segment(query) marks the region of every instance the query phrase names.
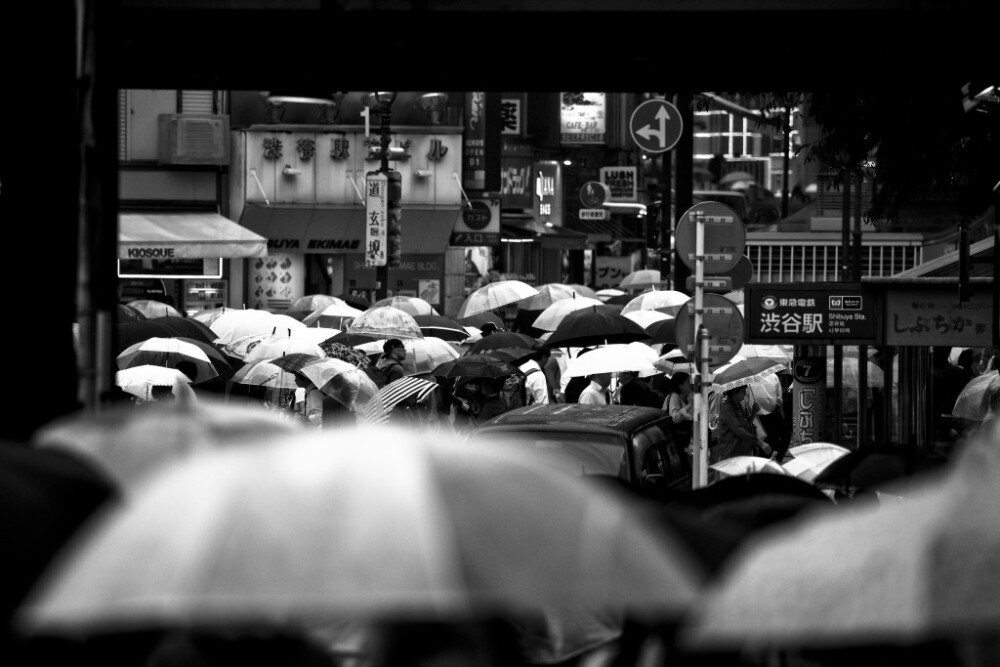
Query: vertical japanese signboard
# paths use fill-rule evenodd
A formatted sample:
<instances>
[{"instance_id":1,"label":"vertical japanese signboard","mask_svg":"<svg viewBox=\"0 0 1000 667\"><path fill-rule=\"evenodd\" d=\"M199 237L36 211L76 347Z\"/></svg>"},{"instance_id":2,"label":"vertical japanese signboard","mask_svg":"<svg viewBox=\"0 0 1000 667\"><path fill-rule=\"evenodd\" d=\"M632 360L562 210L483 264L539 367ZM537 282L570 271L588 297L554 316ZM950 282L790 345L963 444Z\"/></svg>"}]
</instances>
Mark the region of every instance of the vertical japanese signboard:
<instances>
[{"instance_id":1,"label":"vertical japanese signboard","mask_svg":"<svg viewBox=\"0 0 1000 667\"><path fill-rule=\"evenodd\" d=\"M881 343L876 295L865 291L860 285L839 283L814 283L806 285L792 285L781 283L757 283L744 286L744 306L747 328L747 343L782 343L804 345L836 344L845 345L876 345Z\"/></svg>"},{"instance_id":2,"label":"vertical japanese signboard","mask_svg":"<svg viewBox=\"0 0 1000 667\"><path fill-rule=\"evenodd\" d=\"M533 213L537 221L554 225L562 225L563 199L561 188L561 164L556 161L542 161L534 163L535 179L534 177Z\"/></svg>"},{"instance_id":3,"label":"vertical japanese signboard","mask_svg":"<svg viewBox=\"0 0 1000 667\"><path fill-rule=\"evenodd\" d=\"M486 92L467 92L465 98L463 164L463 187L468 190L480 191L485 189L486 175Z\"/></svg>"},{"instance_id":4,"label":"vertical japanese signboard","mask_svg":"<svg viewBox=\"0 0 1000 667\"><path fill-rule=\"evenodd\" d=\"M388 175L380 172L367 172L366 178L365 259L365 267L378 267L387 265L388 192Z\"/></svg>"}]
</instances>

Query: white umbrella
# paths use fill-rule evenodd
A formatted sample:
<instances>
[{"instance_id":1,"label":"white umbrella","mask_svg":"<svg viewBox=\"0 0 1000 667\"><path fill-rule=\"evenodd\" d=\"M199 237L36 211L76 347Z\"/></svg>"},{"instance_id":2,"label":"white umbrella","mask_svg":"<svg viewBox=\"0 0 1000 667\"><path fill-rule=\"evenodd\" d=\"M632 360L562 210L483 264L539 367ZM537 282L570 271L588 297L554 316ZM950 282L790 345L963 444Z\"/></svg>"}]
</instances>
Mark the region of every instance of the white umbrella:
<instances>
[{"instance_id":1,"label":"white umbrella","mask_svg":"<svg viewBox=\"0 0 1000 667\"><path fill-rule=\"evenodd\" d=\"M156 386L165 387L173 387L177 382L190 383L190 379L182 372L176 369L155 365L141 365L120 370L116 372L116 385L120 387L125 391L144 400L150 400L152 387Z\"/></svg>"},{"instance_id":2,"label":"white umbrella","mask_svg":"<svg viewBox=\"0 0 1000 667\"><path fill-rule=\"evenodd\" d=\"M567 285L559 283L548 283L537 287L538 294L527 298L518 304L518 307L525 310L544 310L559 300L569 299L580 295L575 289Z\"/></svg>"},{"instance_id":3,"label":"white umbrella","mask_svg":"<svg viewBox=\"0 0 1000 667\"><path fill-rule=\"evenodd\" d=\"M521 281L515 280L502 280L486 284L470 293L461 306L455 318L459 320L479 313L496 310L504 306L516 303L539 293L537 289Z\"/></svg>"},{"instance_id":4,"label":"white umbrella","mask_svg":"<svg viewBox=\"0 0 1000 667\"><path fill-rule=\"evenodd\" d=\"M787 452L794 457L782 465L786 473L811 482L827 465L847 454L852 450L832 443L815 442L789 448Z\"/></svg>"},{"instance_id":5,"label":"white umbrella","mask_svg":"<svg viewBox=\"0 0 1000 667\"><path fill-rule=\"evenodd\" d=\"M225 345L241 337L268 333L272 333L276 326L273 313L265 310L253 309L228 309L223 312L209 324L210 329L218 336L218 343Z\"/></svg>"},{"instance_id":6,"label":"white umbrella","mask_svg":"<svg viewBox=\"0 0 1000 667\"><path fill-rule=\"evenodd\" d=\"M375 301L370 308L386 306L394 307L404 311L413 316L424 315L438 315L438 312L431 303L419 297L409 296L398 295Z\"/></svg>"},{"instance_id":7,"label":"white umbrella","mask_svg":"<svg viewBox=\"0 0 1000 667\"><path fill-rule=\"evenodd\" d=\"M623 310L622 315L635 322L645 329L654 323L664 320L670 319L672 316L664 312L657 310L634 310L625 314Z\"/></svg>"},{"instance_id":8,"label":"white umbrella","mask_svg":"<svg viewBox=\"0 0 1000 667\"><path fill-rule=\"evenodd\" d=\"M301 338L284 335L272 335L270 338L263 340L249 351L244 358L244 362L252 362L262 360L271 359L285 355L299 353L312 355L325 358L325 353L317 343L312 342L306 338Z\"/></svg>"},{"instance_id":9,"label":"white umbrella","mask_svg":"<svg viewBox=\"0 0 1000 667\"><path fill-rule=\"evenodd\" d=\"M612 344L594 349L569 361L566 370L563 374L568 377L583 377L589 375L610 372L635 371L643 375L653 375L659 372L648 359L646 355L638 352L627 344Z\"/></svg>"},{"instance_id":10,"label":"white umbrella","mask_svg":"<svg viewBox=\"0 0 1000 667\"><path fill-rule=\"evenodd\" d=\"M619 283L619 287L623 289L630 290L640 289L662 284L664 281L659 270L651 269L642 269L630 273Z\"/></svg>"},{"instance_id":11,"label":"white umbrella","mask_svg":"<svg viewBox=\"0 0 1000 667\"><path fill-rule=\"evenodd\" d=\"M658 310L667 314L676 316L681 307L692 298L682 292L671 290L658 290L654 289L637 296L624 306L621 312L624 315L635 311Z\"/></svg>"},{"instance_id":12,"label":"white umbrella","mask_svg":"<svg viewBox=\"0 0 1000 667\"><path fill-rule=\"evenodd\" d=\"M596 297L603 302L606 302L613 297L626 295L628 293L620 289L610 288L596 290Z\"/></svg>"},{"instance_id":13,"label":"white umbrella","mask_svg":"<svg viewBox=\"0 0 1000 667\"><path fill-rule=\"evenodd\" d=\"M363 425L336 433L304 431L255 447L234 447L201 453L166 469L88 527L19 610L17 625L28 633L89 632L214 624L300 626L342 617L365 620L385 617L466 619L479 614L544 608L607 609L655 619L677 619L694 601L705 574L677 537L648 523L634 501L573 476L532 464L502 448L472 446L455 436L387 426Z\"/></svg>"},{"instance_id":14,"label":"white umbrella","mask_svg":"<svg viewBox=\"0 0 1000 667\"><path fill-rule=\"evenodd\" d=\"M335 325L342 328L342 321L346 319L352 319L361 315L364 311L357 309L338 299L339 301L315 310L302 319L302 323L308 327L317 326L326 326Z\"/></svg>"},{"instance_id":15,"label":"white umbrella","mask_svg":"<svg viewBox=\"0 0 1000 667\"><path fill-rule=\"evenodd\" d=\"M582 297L557 299L550 305L544 308L533 323L534 328L550 331L554 331L562 320L571 312L594 305L602 305L601 301L597 299Z\"/></svg>"},{"instance_id":16,"label":"white umbrella","mask_svg":"<svg viewBox=\"0 0 1000 667\"><path fill-rule=\"evenodd\" d=\"M370 335L383 340L393 338L405 339L412 338L424 338L423 334L413 316L397 308L389 306L383 306L372 308L363 312L345 330L350 333L361 333Z\"/></svg>"},{"instance_id":17,"label":"white umbrella","mask_svg":"<svg viewBox=\"0 0 1000 667\"><path fill-rule=\"evenodd\" d=\"M767 458L754 456L736 456L711 464L709 467L725 476L736 476L757 473L764 473L787 474L784 468L777 463Z\"/></svg>"},{"instance_id":18,"label":"white umbrella","mask_svg":"<svg viewBox=\"0 0 1000 667\"><path fill-rule=\"evenodd\" d=\"M116 357L117 366L122 370L137 366L152 365L175 369L182 361L193 365L197 376L191 380L200 383L219 376L218 372L205 352L199 346L174 338L154 337L129 346Z\"/></svg>"}]
</instances>

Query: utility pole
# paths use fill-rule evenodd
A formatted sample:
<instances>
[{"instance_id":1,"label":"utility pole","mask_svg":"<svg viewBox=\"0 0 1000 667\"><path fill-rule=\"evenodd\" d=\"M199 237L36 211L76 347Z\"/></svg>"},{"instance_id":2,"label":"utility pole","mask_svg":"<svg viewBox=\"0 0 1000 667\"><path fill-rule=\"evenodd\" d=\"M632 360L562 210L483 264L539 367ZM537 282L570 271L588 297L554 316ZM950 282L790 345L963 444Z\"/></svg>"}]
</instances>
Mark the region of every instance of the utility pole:
<instances>
[{"instance_id":1,"label":"utility pole","mask_svg":"<svg viewBox=\"0 0 1000 667\"><path fill-rule=\"evenodd\" d=\"M379 144L380 168L376 171L366 173L366 266L376 268L376 300L388 298L388 269L398 267L400 263L401 241L401 174L390 169L389 164L391 136L391 106L396 96L396 92L374 92L365 97L365 103L369 108L378 112L380 125L379 132Z\"/></svg>"}]
</instances>

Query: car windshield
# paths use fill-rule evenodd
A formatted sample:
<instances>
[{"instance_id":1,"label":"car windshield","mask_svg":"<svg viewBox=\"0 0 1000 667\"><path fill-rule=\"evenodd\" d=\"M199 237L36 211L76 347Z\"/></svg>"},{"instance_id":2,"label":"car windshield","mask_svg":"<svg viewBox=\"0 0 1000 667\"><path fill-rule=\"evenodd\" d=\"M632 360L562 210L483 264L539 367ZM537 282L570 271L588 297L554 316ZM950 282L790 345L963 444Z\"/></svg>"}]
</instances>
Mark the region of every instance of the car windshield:
<instances>
[{"instance_id":1,"label":"car windshield","mask_svg":"<svg viewBox=\"0 0 1000 667\"><path fill-rule=\"evenodd\" d=\"M606 475L627 478L627 468L624 439L608 434L565 433L524 430L505 430L486 431L475 434L475 442L518 449L538 463L569 473L579 475Z\"/></svg>"}]
</instances>

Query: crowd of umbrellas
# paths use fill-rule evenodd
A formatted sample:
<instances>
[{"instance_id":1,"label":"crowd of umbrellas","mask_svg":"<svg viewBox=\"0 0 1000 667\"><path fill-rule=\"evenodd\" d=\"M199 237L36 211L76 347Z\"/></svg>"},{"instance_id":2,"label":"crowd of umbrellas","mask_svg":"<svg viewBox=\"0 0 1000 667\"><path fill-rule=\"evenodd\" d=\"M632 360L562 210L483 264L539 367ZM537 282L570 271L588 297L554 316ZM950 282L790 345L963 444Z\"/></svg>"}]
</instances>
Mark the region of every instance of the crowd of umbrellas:
<instances>
[{"instance_id":1,"label":"crowd of umbrellas","mask_svg":"<svg viewBox=\"0 0 1000 667\"><path fill-rule=\"evenodd\" d=\"M471 293L455 319L415 297L397 297L368 305L320 295L302 300L285 314L227 309L188 316L123 313L119 325L119 387L143 402L156 385L178 389L176 399L64 417L40 429L28 447L2 446L3 520L18 539L6 549L3 648L17 665L93 659L102 664L215 664L265 664L419 664L435 626L465 627L464 639L435 647L467 650L461 664L562 664L586 654L603 664L889 664L931 656L937 664L996 664L1000 603L998 501L1000 434L988 423L944 461L928 461L903 447L850 450L829 442L792 447L785 463L744 456L717 463L718 482L664 499L543 469L494 447L474 447L454 433L400 428L385 419L406 396L430 396L439 377L502 377L539 346L594 349L567 362L568 374L634 370L644 375L692 370L666 327L684 302L664 289L614 295L561 284L535 288L505 280ZM358 414L358 424L332 434L202 388L214 382L291 390L312 386L337 397ZM747 346L714 377L718 388L772 382L791 362L779 346ZM407 345L407 378L391 392L375 386L357 363L391 337ZM515 304L532 316L540 336L507 331L498 311ZM470 627L489 627L514 642L493 644L489 656L469 649ZM486 321L502 330L482 337ZM412 625L423 640L401 631Z\"/></svg>"}]
</instances>

